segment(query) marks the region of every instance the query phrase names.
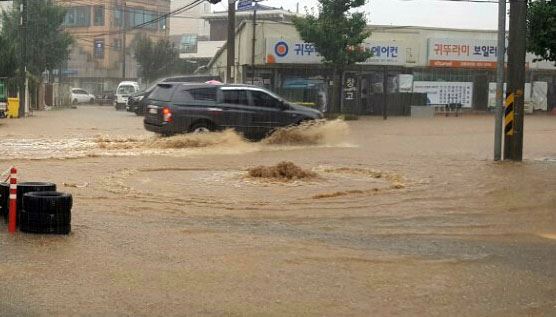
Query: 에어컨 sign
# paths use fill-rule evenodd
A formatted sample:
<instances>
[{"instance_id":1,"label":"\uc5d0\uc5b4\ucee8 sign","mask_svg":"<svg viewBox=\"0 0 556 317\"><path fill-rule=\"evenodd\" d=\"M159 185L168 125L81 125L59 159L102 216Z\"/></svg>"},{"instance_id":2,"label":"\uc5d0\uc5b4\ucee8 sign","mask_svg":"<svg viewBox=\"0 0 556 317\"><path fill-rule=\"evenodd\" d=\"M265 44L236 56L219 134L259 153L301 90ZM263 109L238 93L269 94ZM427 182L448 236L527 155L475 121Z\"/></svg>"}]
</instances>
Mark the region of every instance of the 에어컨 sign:
<instances>
[{"instance_id":1,"label":"\uc5d0\uc5b4\ucee8 sign","mask_svg":"<svg viewBox=\"0 0 556 317\"><path fill-rule=\"evenodd\" d=\"M372 57L366 61L361 64L396 65L404 65L406 62L406 55L405 48L402 44L393 42L374 42L365 44L365 48L371 51Z\"/></svg>"}]
</instances>

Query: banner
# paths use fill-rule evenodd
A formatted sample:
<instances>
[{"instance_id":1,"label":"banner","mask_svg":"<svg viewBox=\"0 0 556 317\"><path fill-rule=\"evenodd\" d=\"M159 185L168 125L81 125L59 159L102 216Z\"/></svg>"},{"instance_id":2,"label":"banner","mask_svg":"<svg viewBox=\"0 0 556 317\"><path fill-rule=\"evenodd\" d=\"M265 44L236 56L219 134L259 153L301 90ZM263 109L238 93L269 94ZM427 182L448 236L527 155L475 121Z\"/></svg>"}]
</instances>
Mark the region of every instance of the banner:
<instances>
[{"instance_id":1,"label":"banner","mask_svg":"<svg viewBox=\"0 0 556 317\"><path fill-rule=\"evenodd\" d=\"M435 67L473 68L496 68L498 52L497 41L493 40L465 39L445 39L447 38L437 39L433 38L428 40L428 57L429 65Z\"/></svg>"},{"instance_id":2,"label":"banner","mask_svg":"<svg viewBox=\"0 0 556 317\"><path fill-rule=\"evenodd\" d=\"M322 57L317 51L314 44L304 42L301 40L278 39L266 38L266 64L276 64L318 64L322 63ZM364 48L370 50L373 56L366 61L358 64L393 65L405 65L406 63L414 63L415 56L407 56L407 51L413 52L417 50L408 50L404 44L397 42L378 41L363 44ZM412 59L409 62L408 58Z\"/></svg>"},{"instance_id":3,"label":"banner","mask_svg":"<svg viewBox=\"0 0 556 317\"><path fill-rule=\"evenodd\" d=\"M473 82L440 82L418 81L413 82L413 92L420 93L427 93L427 105L444 105L452 103L461 103L464 108L472 108L473 96Z\"/></svg>"}]
</instances>

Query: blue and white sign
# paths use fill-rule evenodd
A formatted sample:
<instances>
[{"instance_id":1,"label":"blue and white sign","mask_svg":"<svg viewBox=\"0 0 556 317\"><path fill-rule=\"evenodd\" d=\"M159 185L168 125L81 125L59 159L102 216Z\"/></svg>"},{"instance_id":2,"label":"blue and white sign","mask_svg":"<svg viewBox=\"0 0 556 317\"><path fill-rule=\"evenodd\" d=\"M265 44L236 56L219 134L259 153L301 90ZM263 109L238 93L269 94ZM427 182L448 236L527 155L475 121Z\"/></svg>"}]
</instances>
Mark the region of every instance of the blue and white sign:
<instances>
[{"instance_id":1,"label":"blue and white sign","mask_svg":"<svg viewBox=\"0 0 556 317\"><path fill-rule=\"evenodd\" d=\"M313 44L304 42L300 40L274 39L266 39L266 62L269 64L279 63L306 64L317 64L321 63L322 58L316 50Z\"/></svg>"},{"instance_id":2,"label":"blue and white sign","mask_svg":"<svg viewBox=\"0 0 556 317\"><path fill-rule=\"evenodd\" d=\"M266 62L269 64L277 63L294 64L320 64L322 61L322 57L317 51L314 44L304 42L300 40L277 39L269 38L266 41ZM365 43L364 47L372 52L373 56L361 64L394 65L404 65L408 63L406 51L408 51L407 47L403 43L395 42L373 42L369 43Z\"/></svg>"},{"instance_id":3,"label":"blue and white sign","mask_svg":"<svg viewBox=\"0 0 556 317\"><path fill-rule=\"evenodd\" d=\"M251 0L240 0L238 3L237 9L238 11L245 10L250 10L253 6L253 1Z\"/></svg>"}]
</instances>

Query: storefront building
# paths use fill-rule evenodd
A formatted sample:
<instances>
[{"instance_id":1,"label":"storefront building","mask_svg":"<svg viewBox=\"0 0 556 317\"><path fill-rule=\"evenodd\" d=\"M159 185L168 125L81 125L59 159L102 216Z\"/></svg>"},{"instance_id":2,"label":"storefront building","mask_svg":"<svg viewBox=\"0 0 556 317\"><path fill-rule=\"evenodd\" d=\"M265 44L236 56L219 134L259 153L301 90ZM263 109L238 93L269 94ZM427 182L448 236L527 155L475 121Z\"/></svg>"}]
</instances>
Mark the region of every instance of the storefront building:
<instances>
[{"instance_id":1,"label":"storefront building","mask_svg":"<svg viewBox=\"0 0 556 317\"><path fill-rule=\"evenodd\" d=\"M381 114L385 89L388 95L400 95L412 93L426 94L425 104L442 105L450 103L459 103L465 108L486 112L495 102L496 63L498 52L496 31L428 28L421 27L368 26L372 34L363 45L374 54L366 61L346 68L343 79L342 105L352 105L341 109L362 114ZM325 108L330 94L331 72L321 63L321 59L313 44L302 42L293 24L285 22L258 21L255 40L253 42L253 25L248 22L240 23L236 33L236 63L233 76L235 82L251 83L267 87L293 101ZM527 69L526 102L528 111L539 110L546 111L556 107L556 69L552 63L534 61L535 56L527 55ZM208 67L210 73L226 78L226 45L216 53Z\"/></svg>"}]
</instances>

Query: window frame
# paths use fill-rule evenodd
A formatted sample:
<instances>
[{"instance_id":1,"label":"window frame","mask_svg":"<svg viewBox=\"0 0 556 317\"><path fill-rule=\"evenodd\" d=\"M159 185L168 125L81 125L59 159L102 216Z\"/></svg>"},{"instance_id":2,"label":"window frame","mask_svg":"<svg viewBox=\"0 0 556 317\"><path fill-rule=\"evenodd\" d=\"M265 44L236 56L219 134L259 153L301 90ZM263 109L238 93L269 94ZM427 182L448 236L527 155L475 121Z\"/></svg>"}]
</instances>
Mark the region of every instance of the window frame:
<instances>
[{"instance_id":1,"label":"window frame","mask_svg":"<svg viewBox=\"0 0 556 317\"><path fill-rule=\"evenodd\" d=\"M78 6L68 7L64 19L63 25L66 27L91 27L91 10L92 6L88 5L83 6Z\"/></svg>"},{"instance_id":2,"label":"window frame","mask_svg":"<svg viewBox=\"0 0 556 317\"><path fill-rule=\"evenodd\" d=\"M106 17L105 10L105 6L103 5L97 5L93 6L93 26L104 26L105 24L105 15ZM100 16L102 17L102 21L100 22L97 21L99 17ZM101 15L97 14L101 12Z\"/></svg>"},{"instance_id":3,"label":"window frame","mask_svg":"<svg viewBox=\"0 0 556 317\"><path fill-rule=\"evenodd\" d=\"M221 89L222 96L222 103L227 104L231 104L245 106L253 106L249 92L249 90L244 88L227 88L225 89ZM226 102L226 95L225 97L226 92L230 92L231 91L240 91L245 93L246 94L247 104L233 103Z\"/></svg>"},{"instance_id":4,"label":"window frame","mask_svg":"<svg viewBox=\"0 0 556 317\"><path fill-rule=\"evenodd\" d=\"M270 94L262 90L258 90L253 89L249 90L250 95L253 107L258 107L270 109L280 109L280 103L282 102L281 100L276 98ZM269 106L265 105L261 106L256 104L255 102L255 98L254 94L256 94L257 93L262 94L266 96L270 99L274 101L274 106Z\"/></svg>"},{"instance_id":5,"label":"window frame","mask_svg":"<svg viewBox=\"0 0 556 317\"><path fill-rule=\"evenodd\" d=\"M102 38L95 38L93 42L93 58L96 59L103 60L105 57L105 40ZM102 46L100 52L99 49L97 47L98 44L101 44Z\"/></svg>"}]
</instances>

